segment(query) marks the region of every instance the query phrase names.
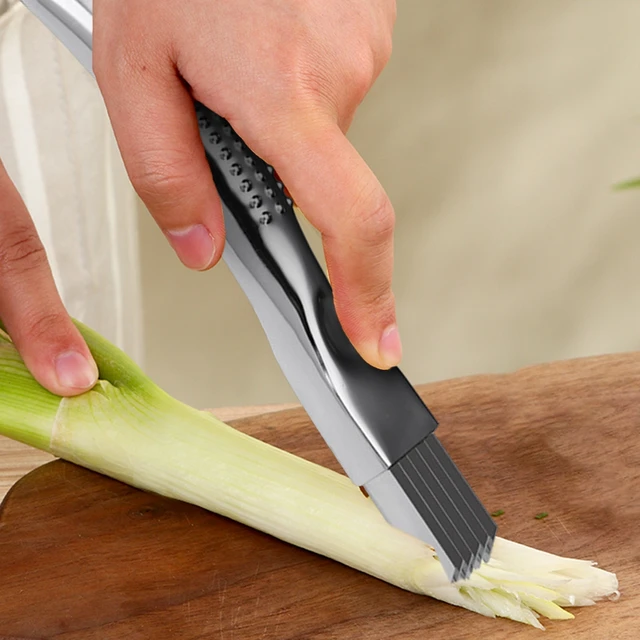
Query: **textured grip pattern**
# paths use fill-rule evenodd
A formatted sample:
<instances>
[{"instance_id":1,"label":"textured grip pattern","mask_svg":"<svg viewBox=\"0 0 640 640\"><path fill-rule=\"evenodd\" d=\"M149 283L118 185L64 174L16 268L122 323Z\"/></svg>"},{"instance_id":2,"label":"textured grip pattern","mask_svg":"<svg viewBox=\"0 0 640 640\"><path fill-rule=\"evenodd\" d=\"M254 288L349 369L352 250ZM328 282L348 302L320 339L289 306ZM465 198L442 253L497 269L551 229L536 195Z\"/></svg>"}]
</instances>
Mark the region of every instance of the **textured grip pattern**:
<instances>
[{"instance_id":1,"label":"textured grip pattern","mask_svg":"<svg viewBox=\"0 0 640 640\"><path fill-rule=\"evenodd\" d=\"M196 110L201 137L220 195L224 200L225 194L234 198L254 221L262 225L269 225L281 216L294 215L292 200L285 194L283 185L274 174L274 169L255 154L235 132L227 121L201 104L196 103Z\"/></svg>"}]
</instances>

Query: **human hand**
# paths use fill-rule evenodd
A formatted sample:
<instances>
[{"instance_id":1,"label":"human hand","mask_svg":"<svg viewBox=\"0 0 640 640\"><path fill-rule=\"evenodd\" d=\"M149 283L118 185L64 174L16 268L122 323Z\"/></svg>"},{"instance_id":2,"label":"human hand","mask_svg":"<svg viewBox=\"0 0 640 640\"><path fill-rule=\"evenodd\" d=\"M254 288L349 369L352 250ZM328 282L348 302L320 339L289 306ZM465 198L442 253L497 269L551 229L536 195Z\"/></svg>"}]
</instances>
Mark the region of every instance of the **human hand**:
<instances>
[{"instance_id":1,"label":"human hand","mask_svg":"<svg viewBox=\"0 0 640 640\"><path fill-rule=\"evenodd\" d=\"M70 396L82 393L95 385L98 375L97 367L86 344L66 311L58 293L44 250L33 222L16 188L0 162L0 317L28 368L41 385L57 395Z\"/></svg>"},{"instance_id":2,"label":"human hand","mask_svg":"<svg viewBox=\"0 0 640 640\"><path fill-rule=\"evenodd\" d=\"M381 185L345 136L356 109L389 59L395 12L393 0L237 0L233 3L222 0L94 0L93 67L131 182L185 266L202 271L215 265L223 253L224 237L222 210L200 140L193 102L194 98L228 120L253 151L274 167L305 216L321 233L338 316L347 335L366 361L383 369L398 364L401 354L392 289L394 211Z\"/></svg>"}]
</instances>

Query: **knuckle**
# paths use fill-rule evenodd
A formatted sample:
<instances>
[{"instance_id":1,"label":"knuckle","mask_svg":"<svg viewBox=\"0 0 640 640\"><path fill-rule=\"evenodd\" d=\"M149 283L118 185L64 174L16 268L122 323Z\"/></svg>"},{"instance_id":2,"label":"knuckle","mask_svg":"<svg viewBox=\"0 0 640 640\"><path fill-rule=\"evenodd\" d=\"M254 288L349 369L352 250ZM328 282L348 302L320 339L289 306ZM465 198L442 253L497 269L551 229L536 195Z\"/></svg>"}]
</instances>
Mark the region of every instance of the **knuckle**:
<instances>
[{"instance_id":1,"label":"knuckle","mask_svg":"<svg viewBox=\"0 0 640 640\"><path fill-rule=\"evenodd\" d=\"M139 154L129 162L128 173L133 186L142 200L154 202L160 198L165 205L176 202L188 195L191 189L191 181L189 173L184 169L190 165L175 154L155 152L152 153Z\"/></svg>"},{"instance_id":2,"label":"knuckle","mask_svg":"<svg viewBox=\"0 0 640 640\"><path fill-rule=\"evenodd\" d=\"M354 56L352 60L352 66L350 74L350 85L352 90L356 95L361 97L367 94L373 82L375 76L376 70L375 56L372 51L369 51L360 56Z\"/></svg>"},{"instance_id":3,"label":"knuckle","mask_svg":"<svg viewBox=\"0 0 640 640\"><path fill-rule=\"evenodd\" d=\"M381 190L372 197L368 195L360 198L352 209L350 217L358 237L368 244L380 244L390 240L393 234L395 226L395 212L387 196Z\"/></svg>"},{"instance_id":4,"label":"knuckle","mask_svg":"<svg viewBox=\"0 0 640 640\"><path fill-rule=\"evenodd\" d=\"M35 229L31 225L19 224L3 235L0 241L0 273L5 277L15 273L24 273L43 268L47 265L46 253Z\"/></svg>"},{"instance_id":5,"label":"knuckle","mask_svg":"<svg viewBox=\"0 0 640 640\"><path fill-rule=\"evenodd\" d=\"M390 286L385 282L380 284L380 285L369 290L363 295L362 303L365 308L370 309L373 313L378 312L384 315L386 315L388 309L393 306L393 295Z\"/></svg>"},{"instance_id":6,"label":"knuckle","mask_svg":"<svg viewBox=\"0 0 640 640\"><path fill-rule=\"evenodd\" d=\"M286 74L286 91L291 96L290 105L307 106L310 98L312 105L321 104L330 104L335 102L340 84L340 69L335 60L330 60L305 52L300 56L291 55L288 70Z\"/></svg>"},{"instance_id":7,"label":"knuckle","mask_svg":"<svg viewBox=\"0 0 640 640\"><path fill-rule=\"evenodd\" d=\"M380 318L387 318L393 310L394 302L394 297L389 283L385 280L379 280L374 284L368 284L366 287L362 286L353 289L348 299L341 302L338 306L337 310L340 315L352 322L359 318L367 318L368 325L373 319Z\"/></svg>"},{"instance_id":8,"label":"knuckle","mask_svg":"<svg viewBox=\"0 0 640 640\"><path fill-rule=\"evenodd\" d=\"M66 320L65 316L60 312L50 311L40 312L32 317L27 319L25 323L25 332L33 342L39 342L52 336L60 333L59 328L63 326Z\"/></svg>"}]
</instances>

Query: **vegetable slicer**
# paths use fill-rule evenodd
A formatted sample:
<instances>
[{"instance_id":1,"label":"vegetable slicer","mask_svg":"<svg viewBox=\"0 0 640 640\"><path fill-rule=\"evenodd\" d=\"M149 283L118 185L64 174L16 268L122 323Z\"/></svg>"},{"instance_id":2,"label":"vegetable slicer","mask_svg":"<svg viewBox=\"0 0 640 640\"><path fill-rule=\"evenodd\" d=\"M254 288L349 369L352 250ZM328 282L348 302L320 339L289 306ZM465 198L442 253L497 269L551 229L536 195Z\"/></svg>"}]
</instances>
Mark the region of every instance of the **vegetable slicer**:
<instances>
[{"instance_id":1,"label":"vegetable slicer","mask_svg":"<svg viewBox=\"0 0 640 640\"><path fill-rule=\"evenodd\" d=\"M272 167L256 156L225 119L198 102L194 104L202 142L223 207L227 242L222 256L250 301L264 329L275 356L296 395L350 479L365 491L389 523L433 547L450 581L465 579L484 561L489 560L497 527L433 432L439 424L399 369L379 370L366 363L348 340L336 315L331 286L307 242L297 220L292 203ZM92 0L21 0L36 15L92 74Z\"/></svg>"}]
</instances>

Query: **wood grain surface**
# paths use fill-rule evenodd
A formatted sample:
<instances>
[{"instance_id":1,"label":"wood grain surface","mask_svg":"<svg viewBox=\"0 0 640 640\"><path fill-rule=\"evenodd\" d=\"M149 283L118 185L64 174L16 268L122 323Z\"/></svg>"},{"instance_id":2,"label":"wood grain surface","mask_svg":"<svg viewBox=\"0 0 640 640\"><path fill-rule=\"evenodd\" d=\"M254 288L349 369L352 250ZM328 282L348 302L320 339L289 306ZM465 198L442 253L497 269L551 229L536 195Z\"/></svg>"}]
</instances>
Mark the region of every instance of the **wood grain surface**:
<instances>
[{"instance_id":1,"label":"wood grain surface","mask_svg":"<svg viewBox=\"0 0 640 640\"><path fill-rule=\"evenodd\" d=\"M193 506L145 493L62 461L51 462L20 481L6 497L0 515L0 637L24 640L44 639L69 640L307 640L468 639L575 638L579 640L640 639L640 353L570 361L529 368L509 375L466 378L419 388L440 422L438 435L489 509L504 509L498 527L501 536L563 555L597 560L602 567L619 574L621 600L574 610L575 621L549 622L545 633L504 619L493 620L402 590ZM237 421L235 427L322 464L338 467L302 410L296 409ZM542 510L550 514L542 521L533 517Z\"/></svg>"}]
</instances>

